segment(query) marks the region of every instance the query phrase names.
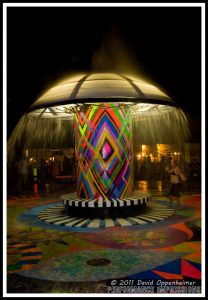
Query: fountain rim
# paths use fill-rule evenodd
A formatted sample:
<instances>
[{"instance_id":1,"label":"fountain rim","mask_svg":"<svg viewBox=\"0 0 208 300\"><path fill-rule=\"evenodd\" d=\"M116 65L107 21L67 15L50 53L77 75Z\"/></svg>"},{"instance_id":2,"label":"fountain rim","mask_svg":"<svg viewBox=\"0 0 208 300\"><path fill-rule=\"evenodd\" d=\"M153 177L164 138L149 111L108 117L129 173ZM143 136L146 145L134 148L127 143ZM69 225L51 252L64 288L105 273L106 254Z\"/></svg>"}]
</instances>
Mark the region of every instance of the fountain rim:
<instances>
[{"instance_id":1,"label":"fountain rim","mask_svg":"<svg viewBox=\"0 0 208 300\"><path fill-rule=\"evenodd\" d=\"M82 105L84 104L105 103L122 103L145 104L155 104L169 106L177 108L181 107L175 102L173 100L145 98L137 97L139 98L134 98L118 96L116 97L101 97L85 98L67 99L63 99L61 100L57 98L57 100L52 103L48 103L38 104L35 102L32 104L26 112L26 114L42 108L47 108L56 106L80 104Z\"/></svg>"}]
</instances>

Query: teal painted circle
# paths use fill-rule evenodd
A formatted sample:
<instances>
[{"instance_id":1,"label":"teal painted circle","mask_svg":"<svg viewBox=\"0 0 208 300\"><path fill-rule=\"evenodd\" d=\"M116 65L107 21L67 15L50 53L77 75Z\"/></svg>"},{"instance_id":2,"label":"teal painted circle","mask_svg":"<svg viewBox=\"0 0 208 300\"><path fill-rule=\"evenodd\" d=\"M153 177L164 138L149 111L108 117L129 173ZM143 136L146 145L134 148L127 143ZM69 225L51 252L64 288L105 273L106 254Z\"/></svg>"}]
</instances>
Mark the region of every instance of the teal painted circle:
<instances>
[{"instance_id":1,"label":"teal painted circle","mask_svg":"<svg viewBox=\"0 0 208 300\"><path fill-rule=\"evenodd\" d=\"M44 280L59 281L69 282L70 281L92 281L105 280L115 278L120 278L132 275L133 274L154 268L160 264L164 264L170 262L183 256L185 253L175 252L159 252L149 251L127 250L105 249L98 249L100 250L92 251L86 250L72 253L51 259L47 261L39 263L35 269L31 270L18 272L18 274L28 277ZM102 256L102 259L110 260L110 263L102 266L93 266L86 263L90 260L95 259L100 259Z\"/></svg>"},{"instance_id":2,"label":"teal painted circle","mask_svg":"<svg viewBox=\"0 0 208 300\"><path fill-rule=\"evenodd\" d=\"M102 230L107 229L107 227L103 228L98 226L94 227L88 226L90 227L82 227L78 225L76 226L66 226L62 224L57 224L55 222L51 223L45 221L44 217L42 217L42 212L43 214L51 212L53 218L54 213L59 214L55 217L65 217L66 213L64 210L64 206L62 202L54 203L38 206L31 209L27 210L22 214L17 217L17 220L26 223L31 226L44 228L47 229L51 229L64 232L68 231L79 232L94 232ZM166 211L166 205L160 202L161 203L150 203L149 205L152 210L145 213L140 216L148 217L149 214L153 216L155 212L158 218L159 209L162 207L164 213L166 213L166 217L159 218L157 223L164 222L174 213L174 210L171 212ZM157 226L156 224L151 222L143 222L142 224L136 225L129 223L128 226L129 227L139 228L143 228L152 226ZM126 225L121 223L118 227ZM74 217L72 216L68 216L69 219ZM68 221L66 219L66 224ZM58 219L59 223L60 220ZM154 217L153 220L154 222Z\"/></svg>"}]
</instances>

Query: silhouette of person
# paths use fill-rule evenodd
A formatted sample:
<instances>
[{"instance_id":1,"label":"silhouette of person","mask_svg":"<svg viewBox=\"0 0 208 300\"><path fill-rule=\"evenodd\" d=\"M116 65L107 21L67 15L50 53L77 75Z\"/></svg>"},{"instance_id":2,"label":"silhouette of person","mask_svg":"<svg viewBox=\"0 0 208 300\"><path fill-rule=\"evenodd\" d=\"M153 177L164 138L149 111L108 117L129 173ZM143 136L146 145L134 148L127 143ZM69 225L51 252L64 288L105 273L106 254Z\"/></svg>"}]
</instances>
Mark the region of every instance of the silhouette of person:
<instances>
[{"instance_id":1,"label":"silhouette of person","mask_svg":"<svg viewBox=\"0 0 208 300\"><path fill-rule=\"evenodd\" d=\"M170 189L169 198L170 202L169 207L172 207L173 201L176 200L177 205L177 209L179 209L181 204L180 201L181 183L181 178L183 178L185 179L179 167L177 159L173 158L171 161L171 163L167 170L170 175L170 181L171 185Z\"/></svg>"},{"instance_id":2,"label":"silhouette of person","mask_svg":"<svg viewBox=\"0 0 208 300\"><path fill-rule=\"evenodd\" d=\"M17 169L19 177L17 187L19 188L17 189L21 189L24 185L24 188L27 182L28 170L28 163L25 157L23 156L18 163L18 169Z\"/></svg>"}]
</instances>

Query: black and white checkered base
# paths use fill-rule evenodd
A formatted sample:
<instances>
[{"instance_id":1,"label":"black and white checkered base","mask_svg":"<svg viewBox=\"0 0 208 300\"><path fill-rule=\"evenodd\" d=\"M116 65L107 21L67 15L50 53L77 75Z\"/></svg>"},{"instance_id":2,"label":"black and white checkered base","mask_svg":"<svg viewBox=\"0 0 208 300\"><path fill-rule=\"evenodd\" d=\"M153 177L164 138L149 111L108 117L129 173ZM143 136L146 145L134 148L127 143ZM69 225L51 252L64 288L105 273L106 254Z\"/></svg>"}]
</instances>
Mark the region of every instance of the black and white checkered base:
<instances>
[{"instance_id":1,"label":"black and white checkered base","mask_svg":"<svg viewBox=\"0 0 208 300\"><path fill-rule=\"evenodd\" d=\"M122 207L137 206L145 204L151 201L151 193L135 192L132 196L124 198L98 199L80 199L78 198L76 193L72 193L63 195L61 196L61 200L63 200L63 205L64 203L65 208L75 207L82 208L115 208Z\"/></svg>"},{"instance_id":2,"label":"black and white checkered base","mask_svg":"<svg viewBox=\"0 0 208 300\"><path fill-rule=\"evenodd\" d=\"M39 213L38 218L44 222L55 225L59 226L63 226L75 228L89 228L100 229L104 228L122 226L145 225L152 223L161 221L170 217L173 215L175 210L166 206L155 203L150 203L145 213L137 214L133 216L124 217L106 218L100 218L96 217L92 218L86 217L79 217L73 216L68 214L67 210L62 206L53 206L46 209Z\"/></svg>"}]
</instances>

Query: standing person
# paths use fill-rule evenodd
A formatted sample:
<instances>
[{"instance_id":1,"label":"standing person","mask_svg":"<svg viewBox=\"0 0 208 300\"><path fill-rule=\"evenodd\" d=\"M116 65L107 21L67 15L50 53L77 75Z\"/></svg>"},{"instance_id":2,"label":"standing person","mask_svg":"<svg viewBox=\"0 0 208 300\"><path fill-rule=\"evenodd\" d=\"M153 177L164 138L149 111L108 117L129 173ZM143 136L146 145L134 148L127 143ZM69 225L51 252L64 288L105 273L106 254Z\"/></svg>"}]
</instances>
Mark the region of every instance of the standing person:
<instances>
[{"instance_id":1,"label":"standing person","mask_svg":"<svg viewBox=\"0 0 208 300\"><path fill-rule=\"evenodd\" d=\"M42 190L45 190L46 176L46 169L45 162L43 158L41 158L39 166L39 178L40 186Z\"/></svg>"},{"instance_id":2,"label":"standing person","mask_svg":"<svg viewBox=\"0 0 208 300\"><path fill-rule=\"evenodd\" d=\"M28 165L27 161L25 157L22 157L18 163L18 171L17 169L19 177L17 186L20 191L22 187L22 184L24 188L27 182L28 170Z\"/></svg>"},{"instance_id":3,"label":"standing person","mask_svg":"<svg viewBox=\"0 0 208 300\"><path fill-rule=\"evenodd\" d=\"M172 207L173 201L176 200L177 205L177 209L181 208L180 207L180 201L181 183L181 179L184 180L185 180L185 178L180 169L177 160L174 158L173 158L169 167L167 170L170 175L170 181L171 185L170 190L170 203L169 207Z\"/></svg>"},{"instance_id":4,"label":"standing person","mask_svg":"<svg viewBox=\"0 0 208 300\"><path fill-rule=\"evenodd\" d=\"M145 164L144 162L145 170L145 177L148 181L150 179L151 173L151 160L150 156L147 156L145 159Z\"/></svg>"},{"instance_id":5,"label":"standing person","mask_svg":"<svg viewBox=\"0 0 208 300\"><path fill-rule=\"evenodd\" d=\"M53 187L55 190L56 186L56 176L59 176L60 174L60 162L58 158L56 157L55 156L54 162L53 162L51 171L52 173L52 181Z\"/></svg>"},{"instance_id":6,"label":"standing person","mask_svg":"<svg viewBox=\"0 0 208 300\"><path fill-rule=\"evenodd\" d=\"M200 165L196 158L194 158L189 164L190 179L190 183L193 191L194 190L196 189L200 182Z\"/></svg>"},{"instance_id":7,"label":"standing person","mask_svg":"<svg viewBox=\"0 0 208 300\"><path fill-rule=\"evenodd\" d=\"M46 187L46 191L49 191L50 183L52 183L53 179L52 181L53 177L52 179L52 165L50 161L51 160L46 160L45 169L45 175Z\"/></svg>"},{"instance_id":8,"label":"standing person","mask_svg":"<svg viewBox=\"0 0 208 300\"><path fill-rule=\"evenodd\" d=\"M183 175L187 178L189 177L189 172L188 165L184 158L182 157L184 156L180 156L178 161L179 167ZM187 181L182 181L181 184L181 191L184 192L188 190L187 183Z\"/></svg>"},{"instance_id":9,"label":"standing person","mask_svg":"<svg viewBox=\"0 0 208 300\"><path fill-rule=\"evenodd\" d=\"M60 175L60 162L58 158L56 156L52 165L52 176L55 177L55 176Z\"/></svg>"},{"instance_id":10,"label":"standing person","mask_svg":"<svg viewBox=\"0 0 208 300\"><path fill-rule=\"evenodd\" d=\"M69 175L70 173L70 161L68 157L66 156L64 156L63 163L63 169L64 175Z\"/></svg>"},{"instance_id":11,"label":"standing person","mask_svg":"<svg viewBox=\"0 0 208 300\"><path fill-rule=\"evenodd\" d=\"M161 179L163 180L167 179L167 174L166 170L168 167L170 163L169 163L167 158L166 156L162 156L160 163L160 167Z\"/></svg>"}]
</instances>

